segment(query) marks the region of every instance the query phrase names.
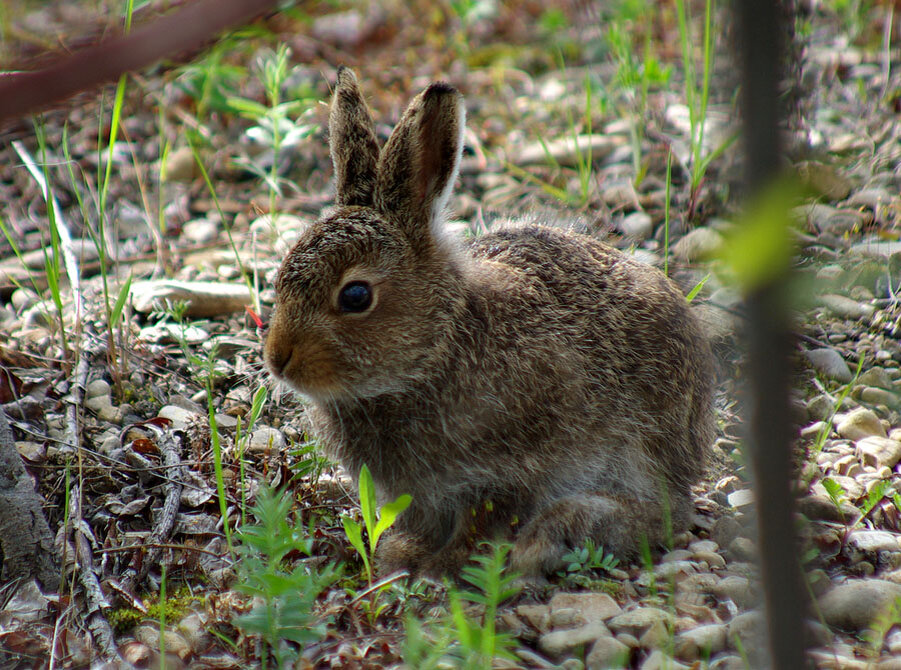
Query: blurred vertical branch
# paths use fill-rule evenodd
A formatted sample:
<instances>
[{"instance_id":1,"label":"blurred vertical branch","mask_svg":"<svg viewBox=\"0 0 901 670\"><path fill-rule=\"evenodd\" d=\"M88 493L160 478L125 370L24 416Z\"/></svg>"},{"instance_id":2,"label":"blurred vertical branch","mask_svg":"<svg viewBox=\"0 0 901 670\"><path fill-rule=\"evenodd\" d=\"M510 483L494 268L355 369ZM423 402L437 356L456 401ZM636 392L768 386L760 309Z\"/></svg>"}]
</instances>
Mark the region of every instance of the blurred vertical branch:
<instances>
[{"instance_id":1,"label":"blurred vertical branch","mask_svg":"<svg viewBox=\"0 0 901 670\"><path fill-rule=\"evenodd\" d=\"M788 272L786 268L773 274L749 292L745 304L748 316L748 399L747 416L758 512L760 561L764 587L771 667L780 670L795 670L805 667L804 618L805 609L797 539L794 530L794 501L791 489L792 424L789 401L791 365L793 346L787 288ZM784 29L782 0L737 0L736 7L742 77L742 107L748 195L752 198L761 196L777 180L781 152L779 87L783 72Z\"/></svg>"},{"instance_id":2,"label":"blurred vertical branch","mask_svg":"<svg viewBox=\"0 0 901 670\"><path fill-rule=\"evenodd\" d=\"M225 29L250 20L275 5L277 0L197 0L174 11L122 35L64 57L44 68L36 71L8 73L0 77L0 119L19 117L79 92L118 78L121 74L146 67L165 57L196 49Z\"/></svg>"}]
</instances>

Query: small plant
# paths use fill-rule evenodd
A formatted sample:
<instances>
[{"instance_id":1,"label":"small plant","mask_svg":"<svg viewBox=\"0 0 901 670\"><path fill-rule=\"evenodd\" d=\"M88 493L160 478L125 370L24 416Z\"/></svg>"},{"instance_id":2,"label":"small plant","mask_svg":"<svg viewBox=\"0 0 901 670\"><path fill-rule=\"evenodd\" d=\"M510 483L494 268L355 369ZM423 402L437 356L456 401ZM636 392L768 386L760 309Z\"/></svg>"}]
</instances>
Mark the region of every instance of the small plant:
<instances>
[{"instance_id":1,"label":"small plant","mask_svg":"<svg viewBox=\"0 0 901 670\"><path fill-rule=\"evenodd\" d=\"M408 615L406 622L407 637L404 652L405 661L409 667L427 669L452 666L476 670L492 668L494 659L500 657L510 660L517 660L512 651L515 640L511 634L496 632L495 624L498 607L504 601L514 596L519 590L514 583L518 576L505 570L506 559L511 547L507 544L497 544L490 552L473 558L474 563L463 568L461 578L474 588L463 590L451 588L448 593L450 611L433 626L424 626ZM474 604L482 611L475 615L466 612L465 601Z\"/></svg>"},{"instance_id":2,"label":"small plant","mask_svg":"<svg viewBox=\"0 0 901 670\"><path fill-rule=\"evenodd\" d=\"M340 569L331 564L324 568L314 567L309 561L300 560L293 569L286 565L287 555L299 553L310 557L312 553L312 539L306 535L302 523L292 527L288 520L293 498L262 487L252 511L259 525L243 526L238 536L241 543L242 560L239 565L239 580L235 589L255 597L257 603L249 613L237 617L233 623L247 632L260 635L274 657L278 668L292 667L304 645L319 641L325 636L327 622L320 619L312 610L320 593L340 577Z\"/></svg>"},{"instance_id":3,"label":"small plant","mask_svg":"<svg viewBox=\"0 0 901 670\"><path fill-rule=\"evenodd\" d=\"M620 562L611 553L605 553L603 546L596 546L591 538L587 538L583 546L575 549L564 555L565 568L557 573L560 577L566 577L588 571L597 571L608 572L614 569Z\"/></svg>"},{"instance_id":4,"label":"small plant","mask_svg":"<svg viewBox=\"0 0 901 670\"><path fill-rule=\"evenodd\" d=\"M382 534L393 525L399 514L407 508L412 500L411 495L403 494L393 501L384 505L380 508L377 507L375 489L371 473L365 464L359 474L359 496L363 521L363 525L348 516L342 516L342 521L347 538L362 558L368 583L372 587L372 566L377 545ZM364 525L368 534L368 545L364 543L362 535Z\"/></svg>"},{"instance_id":5,"label":"small plant","mask_svg":"<svg viewBox=\"0 0 901 670\"><path fill-rule=\"evenodd\" d=\"M253 396L251 408L246 427L242 429L241 420L238 416L235 435L236 454L239 465L239 483L241 491L241 506L242 524L246 523L245 513L246 505L246 494L244 464L244 453L256 422L261 414L267 399L268 392L266 386L260 386Z\"/></svg>"}]
</instances>

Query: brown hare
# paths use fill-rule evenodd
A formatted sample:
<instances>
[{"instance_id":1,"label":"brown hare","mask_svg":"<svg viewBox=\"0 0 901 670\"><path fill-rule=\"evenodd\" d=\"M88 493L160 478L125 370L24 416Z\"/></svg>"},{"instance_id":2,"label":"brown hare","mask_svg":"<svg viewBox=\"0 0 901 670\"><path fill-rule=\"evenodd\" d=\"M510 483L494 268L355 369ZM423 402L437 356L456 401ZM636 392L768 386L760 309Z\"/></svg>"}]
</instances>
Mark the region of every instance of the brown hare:
<instances>
[{"instance_id":1,"label":"brown hare","mask_svg":"<svg viewBox=\"0 0 901 670\"><path fill-rule=\"evenodd\" d=\"M528 576L558 569L563 555L589 538L621 557L632 558L645 540L652 546L688 523L692 507L689 488L700 476L714 431L710 351L683 295L662 273L588 237L542 226L508 227L465 243L443 234L443 216L460 164L464 123L462 96L448 84L435 82L413 100L381 151L370 113L351 69L339 68L329 119L330 148L337 179L337 207L306 230L283 262L276 284L277 304L264 349L268 369L311 401L312 424L325 449L356 478L365 463L370 468L381 503L408 492L413 500L379 548L382 571L400 568L433 575L457 570L482 538L511 537L513 567Z\"/></svg>"}]
</instances>

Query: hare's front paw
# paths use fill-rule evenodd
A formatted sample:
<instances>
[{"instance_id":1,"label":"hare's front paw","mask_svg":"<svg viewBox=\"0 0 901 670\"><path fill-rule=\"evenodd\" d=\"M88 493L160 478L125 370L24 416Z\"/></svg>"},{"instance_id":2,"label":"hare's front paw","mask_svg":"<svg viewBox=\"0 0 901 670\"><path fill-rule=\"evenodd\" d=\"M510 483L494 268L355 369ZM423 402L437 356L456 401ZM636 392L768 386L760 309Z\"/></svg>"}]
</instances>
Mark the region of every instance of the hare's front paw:
<instances>
[{"instance_id":1,"label":"hare's front paw","mask_svg":"<svg viewBox=\"0 0 901 670\"><path fill-rule=\"evenodd\" d=\"M630 558L635 554L642 534L648 532L643 513L634 512L641 506L627 505L622 499L604 495L581 494L558 500L544 509L519 532L511 553L511 567L524 576L531 576L554 573L564 566L563 556L574 548L583 546L586 539L592 539L597 546L601 546L621 558Z\"/></svg>"},{"instance_id":2,"label":"hare's front paw","mask_svg":"<svg viewBox=\"0 0 901 670\"><path fill-rule=\"evenodd\" d=\"M452 542L436 551L421 537L396 529L381 538L377 553L377 573L383 576L405 569L413 576L440 577L444 575L456 573L469 557L469 551L463 542Z\"/></svg>"}]
</instances>

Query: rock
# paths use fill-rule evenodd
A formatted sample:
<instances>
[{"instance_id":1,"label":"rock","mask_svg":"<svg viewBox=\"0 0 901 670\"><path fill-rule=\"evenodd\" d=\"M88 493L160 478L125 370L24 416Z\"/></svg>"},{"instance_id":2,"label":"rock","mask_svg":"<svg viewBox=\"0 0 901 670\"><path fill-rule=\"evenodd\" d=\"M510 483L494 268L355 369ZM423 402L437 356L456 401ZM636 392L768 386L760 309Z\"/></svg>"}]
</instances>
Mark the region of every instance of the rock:
<instances>
[{"instance_id":1,"label":"rock","mask_svg":"<svg viewBox=\"0 0 901 670\"><path fill-rule=\"evenodd\" d=\"M858 408L844 415L836 424L836 431L841 437L852 440L859 440L866 437L873 436L886 437L885 429L882 425L877 415L869 409L863 408Z\"/></svg>"},{"instance_id":2,"label":"rock","mask_svg":"<svg viewBox=\"0 0 901 670\"><path fill-rule=\"evenodd\" d=\"M232 313L252 304L251 292L245 284L230 284L219 282L186 282L166 279L164 280L141 281L131 284L130 292L134 308L141 313L149 313L167 301L173 302L182 301L188 303L185 316L191 318L207 318Z\"/></svg>"},{"instance_id":3,"label":"rock","mask_svg":"<svg viewBox=\"0 0 901 670\"><path fill-rule=\"evenodd\" d=\"M610 632L604 624L599 622L593 622L577 628L553 631L540 636L538 643L540 649L549 656L553 658L560 658L579 648L594 644L597 640L603 637L610 637Z\"/></svg>"},{"instance_id":4,"label":"rock","mask_svg":"<svg viewBox=\"0 0 901 670\"><path fill-rule=\"evenodd\" d=\"M551 600L549 604L552 618L555 612L564 609L572 609L578 614L574 623L581 624L603 621L622 613L622 609L611 596L605 593L585 592L581 593L557 593Z\"/></svg>"},{"instance_id":5,"label":"rock","mask_svg":"<svg viewBox=\"0 0 901 670\"><path fill-rule=\"evenodd\" d=\"M640 670L687 670L690 667L676 661L659 649L651 652L647 659L640 665Z\"/></svg>"},{"instance_id":6,"label":"rock","mask_svg":"<svg viewBox=\"0 0 901 670\"><path fill-rule=\"evenodd\" d=\"M653 622L649 628L641 635L639 640L640 646L646 649L654 649L663 647L672 637L672 633L669 627L661 620L658 620Z\"/></svg>"},{"instance_id":7,"label":"rock","mask_svg":"<svg viewBox=\"0 0 901 670\"><path fill-rule=\"evenodd\" d=\"M829 201L836 201L845 199L851 191L852 185L849 179L840 173L835 166L815 161L801 161L796 166L799 178L806 188L811 189Z\"/></svg>"},{"instance_id":8,"label":"rock","mask_svg":"<svg viewBox=\"0 0 901 670\"><path fill-rule=\"evenodd\" d=\"M849 367L838 351L829 347L822 348L805 351L803 355L816 370L824 375L841 383L848 383L853 380L853 375Z\"/></svg>"},{"instance_id":9,"label":"rock","mask_svg":"<svg viewBox=\"0 0 901 670\"><path fill-rule=\"evenodd\" d=\"M182 237L195 244L204 244L216 240L219 235L219 225L215 222L205 218L200 218L185 223L182 228Z\"/></svg>"},{"instance_id":10,"label":"rock","mask_svg":"<svg viewBox=\"0 0 901 670\"><path fill-rule=\"evenodd\" d=\"M109 383L102 379L96 379L87 384L85 391L85 399L95 398L101 396L110 396L111 390Z\"/></svg>"},{"instance_id":11,"label":"rock","mask_svg":"<svg viewBox=\"0 0 901 670\"><path fill-rule=\"evenodd\" d=\"M713 594L720 599L730 599L740 607L746 606L751 603L753 599L753 595L750 584L750 580L745 577L737 575L730 575L723 578L711 589Z\"/></svg>"},{"instance_id":12,"label":"rock","mask_svg":"<svg viewBox=\"0 0 901 670\"><path fill-rule=\"evenodd\" d=\"M878 210L880 206L890 204L894 199L887 189L881 188L865 188L851 194L846 203L853 207L865 207L874 210Z\"/></svg>"},{"instance_id":13,"label":"rock","mask_svg":"<svg viewBox=\"0 0 901 670\"><path fill-rule=\"evenodd\" d=\"M725 515L716 520L710 534L711 539L715 541L720 547L728 546L733 540L744 532L744 526L732 516Z\"/></svg>"},{"instance_id":14,"label":"rock","mask_svg":"<svg viewBox=\"0 0 901 670\"><path fill-rule=\"evenodd\" d=\"M626 216L617 223L620 230L625 236L635 240L642 241L649 238L653 234L654 228L651 216L642 211L636 211Z\"/></svg>"},{"instance_id":15,"label":"rock","mask_svg":"<svg viewBox=\"0 0 901 670\"><path fill-rule=\"evenodd\" d=\"M847 581L832 588L818 600L819 608L826 622L831 626L851 631L860 631L866 628L896 600L901 597L901 585L878 579L860 579Z\"/></svg>"},{"instance_id":16,"label":"rock","mask_svg":"<svg viewBox=\"0 0 901 670\"><path fill-rule=\"evenodd\" d=\"M625 632L639 637L656 622L661 621L667 624L671 624L674 618L672 613L655 607L640 607L618 615L608 621L608 626L616 633Z\"/></svg>"},{"instance_id":17,"label":"rock","mask_svg":"<svg viewBox=\"0 0 901 670\"><path fill-rule=\"evenodd\" d=\"M268 451L278 453L284 449L286 442L282 433L278 429L262 426L255 429L251 435L247 445L247 451L250 453L262 453Z\"/></svg>"},{"instance_id":18,"label":"rock","mask_svg":"<svg viewBox=\"0 0 901 670\"><path fill-rule=\"evenodd\" d=\"M702 260L712 257L721 249L723 242L723 236L718 232L708 227L699 227L691 231L678 240L672 248L673 257L686 262Z\"/></svg>"},{"instance_id":19,"label":"rock","mask_svg":"<svg viewBox=\"0 0 901 670\"><path fill-rule=\"evenodd\" d=\"M826 294L819 296L819 301L837 316L847 319L853 320L868 319L875 313L875 307L844 296L833 294Z\"/></svg>"},{"instance_id":20,"label":"rock","mask_svg":"<svg viewBox=\"0 0 901 670\"><path fill-rule=\"evenodd\" d=\"M712 661L708 666L708 670L747 670L748 666L744 660L740 656L734 655L724 655Z\"/></svg>"},{"instance_id":21,"label":"rock","mask_svg":"<svg viewBox=\"0 0 901 670\"><path fill-rule=\"evenodd\" d=\"M196 420L202 416L201 414L176 405L166 405L159 410L158 417L170 420L174 429L184 430L190 421Z\"/></svg>"},{"instance_id":22,"label":"rock","mask_svg":"<svg viewBox=\"0 0 901 670\"><path fill-rule=\"evenodd\" d=\"M865 465L878 468L884 466L892 468L901 460L901 441L877 436L869 436L858 440L855 444L857 455Z\"/></svg>"},{"instance_id":23,"label":"rock","mask_svg":"<svg viewBox=\"0 0 901 670\"><path fill-rule=\"evenodd\" d=\"M539 632L545 632L549 629L550 607L546 605L533 605L520 605L515 608L515 613L522 619L523 619Z\"/></svg>"},{"instance_id":24,"label":"rock","mask_svg":"<svg viewBox=\"0 0 901 670\"><path fill-rule=\"evenodd\" d=\"M728 624L727 633L727 640L732 641L737 636L745 650L764 649L766 642L764 623L763 616L759 611L753 610L736 615Z\"/></svg>"},{"instance_id":25,"label":"rock","mask_svg":"<svg viewBox=\"0 0 901 670\"><path fill-rule=\"evenodd\" d=\"M34 290L22 287L15 290L10 297L10 302L12 306L17 313L22 313L40 302L40 297Z\"/></svg>"},{"instance_id":26,"label":"rock","mask_svg":"<svg viewBox=\"0 0 901 670\"><path fill-rule=\"evenodd\" d=\"M728 494L727 498L730 505L735 508L745 507L754 503L753 489L748 488L743 488Z\"/></svg>"},{"instance_id":27,"label":"rock","mask_svg":"<svg viewBox=\"0 0 901 670\"><path fill-rule=\"evenodd\" d=\"M85 408L98 415L105 409L113 408L112 402L109 395L98 395L86 399L84 403Z\"/></svg>"},{"instance_id":28,"label":"rock","mask_svg":"<svg viewBox=\"0 0 901 670\"><path fill-rule=\"evenodd\" d=\"M600 637L594 644L586 659L586 670L605 670L608 668L620 668L628 666L631 653L630 647L613 637Z\"/></svg>"},{"instance_id":29,"label":"rock","mask_svg":"<svg viewBox=\"0 0 901 670\"><path fill-rule=\"evenodd\" d=\"M190 183L193 179L199 175L196 164L193 150L188 146L182 146L170 152L167 156L163 170L166 182L175 182Z\"/></svg>"},{"instance_id":30,"label":"rock","mask_svg":"<svg viewBox=\"0 0 901 670\"><path fill-rule=\"evenodd\" d=\"M860 400L865 403L871 405L882 405L893 408L898 407L901 402L901 397L895 392L886 390L881 388L871 387L864 387L860 392Z\"/></svg>"},{"instance_id":31,"label":"rock","mask_svg":"<svg viewBox=\"0 0 901 670\"><path fill-rule=\"evenodd\" d=\"M885 368L879 367L872 367L861 373L858 378L857 383L866 386L877 387L883 389L892 389L892 380Z\"/></svg>"},{"instance_id":32,"label":"rock","mask_svg":"<svg viewBox=\"0 0 901 670\"><path fill-rule=\"evenodd\" d=\"M901 551L901 546L898 535L886 531L859 529L851 532L848 537L848 543L861 551L868 552L876 552L883 551L896 552Z\"/></svg>"},{"instance_id":33,"label":"rock","mask_svg":"<svg viewBox=\"0 0 901 670\"><path fill-rule=\"evenodd\" d=\"M815 521L827 521L835 523L844 523L856 516L858 510L845 502L838 506L827 496L811 494L798 499L798 511L810 520Z\"/></svg>"},{"instance_id":34,"label":"rock","mask_svg":"<svg viewBox=\"0 0 901 670\"><path fill-rule=\"evenodd\" d=\"M708 658L724 649L726 645L726 638L727 626L723 624L710 624L691 629L678 634L674 642L674 652L677 657L690 662L702 658Z\"/></svg>"},{"instance_id":35,"label":"rock","mask_svg":"<svg viewBox=\"0 0 901 670\"><path fill-rule=\"evenodd\" d=\"M726 564L724 558L719 553L707 551L697 551L692 556L693 560L706 563L709 568L724 568Z\"/></svg>"},{"instance_id":36,"label":"rock","mask_svg":"<svg viewBox=\"0 0 901 670\"><path fill-rule=\"evenodd\" d=\"M510 159L512 163L519 165L547 164L551 161L565 167L574 167L581 158L590 153L591 162L601 160L608 155L618 146L624 144L625 139L621 137L596 134L588 135L582 134L574 138L570 136L560 138L546 142L537 142L526 145L519 152Z\"/></svg>"}]
</instances>

